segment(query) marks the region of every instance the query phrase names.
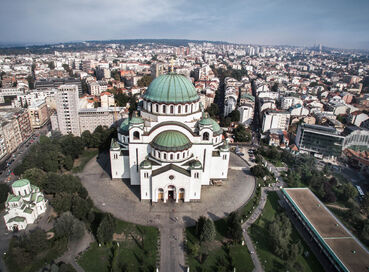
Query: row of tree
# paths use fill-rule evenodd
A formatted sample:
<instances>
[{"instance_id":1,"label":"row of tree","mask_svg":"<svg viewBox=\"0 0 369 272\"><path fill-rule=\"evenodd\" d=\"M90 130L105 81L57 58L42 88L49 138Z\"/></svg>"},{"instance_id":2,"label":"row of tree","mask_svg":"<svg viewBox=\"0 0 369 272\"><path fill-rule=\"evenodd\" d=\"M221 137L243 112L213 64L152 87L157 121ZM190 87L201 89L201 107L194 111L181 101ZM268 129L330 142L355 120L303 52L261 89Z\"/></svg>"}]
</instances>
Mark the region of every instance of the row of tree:
<instances>
[{"instance_id":1,"label":"row of tree","mask_svg":"<svg viewBox=\"0 0 369 272\"><path fill-rule=\"evenodd\" d=\"M72 135L65 135L63 136L58 133L54 133L52 137L40 136L40 142L33 145L21 163L14 169L14 173L17 175L24 173L27 169L38 168L46 172L61 172L65 170L70 170L73 168L74 160L78 158L83 152L85 148L98 148L102 150L109 148L111 139L115 135L116 131L115 129L104 128L99 125L92 134L88 130L82 133L81 137L77 137Z\"/></svg>"}]
</instances>

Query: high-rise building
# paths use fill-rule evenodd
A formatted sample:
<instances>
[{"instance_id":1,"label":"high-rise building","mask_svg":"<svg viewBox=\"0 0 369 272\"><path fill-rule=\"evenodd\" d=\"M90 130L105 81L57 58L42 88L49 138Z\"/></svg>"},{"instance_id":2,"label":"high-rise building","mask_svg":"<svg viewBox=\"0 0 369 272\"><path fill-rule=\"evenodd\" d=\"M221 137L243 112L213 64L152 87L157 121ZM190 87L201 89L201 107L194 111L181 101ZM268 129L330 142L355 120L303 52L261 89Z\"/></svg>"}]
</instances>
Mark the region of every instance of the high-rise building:
<instances>
[{"instance_id":1,"label":"high-rise building","mask_svg":"<svg viewBox=\"0 0 369 272\"><path fill-rule=\"evenodd\" d=\"M58 128L62 134L72 134L76 136L80 136L80 129L79 124L78 111L79 95L78 86L74 85L61 85L58 89L58 91L56 95L57 111Z\"/></svg>"}]
</instances>

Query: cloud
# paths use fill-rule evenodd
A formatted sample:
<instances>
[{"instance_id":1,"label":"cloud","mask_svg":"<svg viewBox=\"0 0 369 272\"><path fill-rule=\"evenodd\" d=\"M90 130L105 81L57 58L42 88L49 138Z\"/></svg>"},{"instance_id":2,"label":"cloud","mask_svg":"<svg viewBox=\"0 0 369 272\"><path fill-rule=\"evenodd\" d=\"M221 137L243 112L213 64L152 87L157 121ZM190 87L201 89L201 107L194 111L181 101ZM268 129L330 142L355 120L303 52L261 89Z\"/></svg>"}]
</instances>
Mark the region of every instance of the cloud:
<instances>
[{"instance_id":1,"label":"cloud","mask_svg":"<svg viewBox=\"0 0 369 272\"><path fill-rule=\"evenodd\" d=\"M343 0L328 0L322 1L314 0L304 1L282 0L235 0L226 2L222 0L78 0L3 0L0 12L0 35L3 42L55 42L62 41L135 38L187 38L221 40L275 44L313 44L317 42L332 46L357 47L368 46L364 41L369 35L368 27L369 23L369 2L365 0L358 0L351 2Z\"/></svg>"}]
</instances>

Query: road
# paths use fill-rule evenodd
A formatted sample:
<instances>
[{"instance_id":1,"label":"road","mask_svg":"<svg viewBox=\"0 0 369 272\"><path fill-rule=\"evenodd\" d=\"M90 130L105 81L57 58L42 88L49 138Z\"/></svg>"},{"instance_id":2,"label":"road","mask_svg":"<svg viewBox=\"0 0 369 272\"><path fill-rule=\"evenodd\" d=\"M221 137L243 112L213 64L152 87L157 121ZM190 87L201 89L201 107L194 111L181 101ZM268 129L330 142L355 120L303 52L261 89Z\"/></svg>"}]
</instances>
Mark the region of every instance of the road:
<instances>
[{"instance_id":1,"label":"road","mask_svg":"<svg viewBox=\"0 0 369 272\"><path fill-rule=\"evenodd\" d=\"M45 126L39 129L35 130L34 130L33 134L14 151L8 158L9 159L4 160L0 163L1 165L1 169L4 169L0 175L0 181L3 182L7 182L7 179L10 179L12 181L16 179L15 175L10 175L10 174L18 164L20 164L31 146L39 141L40 135L45 135L49 130L47 123ZM7 166L7 162L12 161L10 160L14 159L14 162L9 166Z\"/></svg>"}]
</instances>

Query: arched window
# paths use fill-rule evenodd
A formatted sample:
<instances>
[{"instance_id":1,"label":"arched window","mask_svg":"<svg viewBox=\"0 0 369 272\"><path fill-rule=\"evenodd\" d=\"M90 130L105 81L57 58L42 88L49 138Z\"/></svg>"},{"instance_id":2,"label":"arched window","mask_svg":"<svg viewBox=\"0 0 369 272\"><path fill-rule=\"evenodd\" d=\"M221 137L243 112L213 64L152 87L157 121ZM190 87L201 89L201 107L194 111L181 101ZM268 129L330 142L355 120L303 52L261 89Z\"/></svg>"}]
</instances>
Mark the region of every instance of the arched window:
<instances>
[{"instance_id":1,"label":"arched window","mask_svg":"<svg viewBox=\"0 0 369 272\"><path fill-rule=\"evenodd\" d=\"M181 105L179 105L178 108L178 113L181 114Z\"/></svg>"},{"instance_id":2,"label":"arched window","mask_svg":"<svg viewBox=\"0 0 369 272\"><path fill-rule=\"evenodd\" d=\"M170 107L170 113L173 114L174 112L174 108L172 104Z\"/></svg>"},{"instance_id":3,"label":"arched window","mask_svg":"<svg viewBox=\"0 0 369 272\"><path fill-rule=\"evenodd\" d=\"M166 111L166 105L163 105L163 112L165 115Z\"/></svg>"},{"instance_id":4,"label":"arched window","mask_svg":"<svg viewBox=\"0 0 369 272\"><path fill-rule=\"evenodd\" d=\"M133 137L135 140L139 140L140 139L140 135L138 131L134 131L136 132L133 132Z\"/></svg>"},{"instance_id":5,"label":"arched window","mask_svg":"<svg viewBox=\"0 0 369 272\"><path fill-rule=\"evenodd\" d=\"M193 106L195 105L191 104L191 112L193 112Z\"/></svg>"},{"instance_id":6,"label":"arched window","mask_svg":"<svg viewBox=\"0 0 369 272\"><path fill-rule=\"evenodd\" d=\"M183 152L183 158L185 158L185 152Z\"/></svg>"},{"instance_id":7,"label":"arched window","mask_svg":"<svg viewBox=\"0 0 369 272\"><path fill-rule=\"evenodd\" d=\"M166 154L167 155L168 154L164 153L164 160L168 159L167 158Z\"/></svg>"},{"instance_id":8,"label":"arched window","mask_svg":"<svg viewBox=\"0 0 369 272\"><path fill-rule=\"evenodd\" d=\"M159 111L159 107L158 104L155 104L156 108L156 113L160 112Z\"/></svg>"},{"instance_id":9,"label":"arched window","mask_svg":"<svg viewBox=\"0 0 369 272\"><path fill-rule=\"evenodd\" d=\"M188 111L188 105L185 105L185 113L189 112Z\"/></svg>"},{"instance_id":10,"label":"arched window","mask_svg":"<svg viewBox=\"0 0 369 272\"><path fill-rule=\"evenodd\" d=\"M178 152L177 156L177 160L181 159L180 158L180 154Z\"/></svg>"},{"instance_id":11,"label":"arched window","mask_svg":"<svg viewBox=\"0 0 369 272\"><path fill-rule=\"evenodd\" d=\"M209 139L209 133L208 132L204 132L203 135L203 139L204 141L208 141Z\"/></svg>"},{"instance_id":12,"label":"arched window","mask_svg":"<svg viewBox=\"0 0 369 272\"><path fill-rule=\"evenodd\" d=\"M173 154L170 154L170 160L173 160Z\"/></svg>"}]
</instances>

